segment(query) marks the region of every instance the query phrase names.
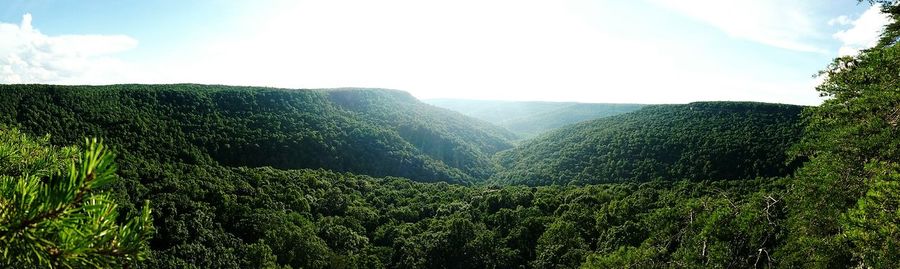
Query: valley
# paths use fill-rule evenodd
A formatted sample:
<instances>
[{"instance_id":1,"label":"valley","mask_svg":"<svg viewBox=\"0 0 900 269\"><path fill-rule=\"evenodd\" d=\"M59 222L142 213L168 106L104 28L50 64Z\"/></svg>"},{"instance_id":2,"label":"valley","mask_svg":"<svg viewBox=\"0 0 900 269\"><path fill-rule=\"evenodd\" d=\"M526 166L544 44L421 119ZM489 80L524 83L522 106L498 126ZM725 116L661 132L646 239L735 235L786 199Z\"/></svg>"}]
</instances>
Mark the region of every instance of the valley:
<instances>
[{"instance_id":1,"label":"valley","mask_svg":"<svg viewBox=\"0 0 900 269\"><path fill-rule=\"evenodd\" d=\"M90 1L0 0L0 220L0 268L239 269L477 269L848 268L867 269L900 267L900 0L838 1L359 1Z\"/></svg>"},{"instance_id":2,"label":"valley","mask_svg":"<svg viewBox=\"0 0 900 269\"><path fill-rule=\"evenodd\" d=\"M18 85L0 86L0 120L8 137L19 129L35 137L49 135L46 146L77 145L83 137L100 137L117 155L119 181L100 190L111 193L122 206L122 215L132 215L149 200L155 234L148 244L153 257L141 266L149 268L327 267L404 268L618 267L633 263L699 262L725 267L744 267L770 256L755 249L774 249L784 244L786 184L803 159L792 159L785 153L801 136L800 106L743 102L704 102L681 105L650 105L632 112L576 123L515 144L518 136L492 124L420 102L405 92L380 89L348 89L304 90L183 84L90 86ZM694 261L702 247L717 251Z\"/></svg>"}]
</instances>

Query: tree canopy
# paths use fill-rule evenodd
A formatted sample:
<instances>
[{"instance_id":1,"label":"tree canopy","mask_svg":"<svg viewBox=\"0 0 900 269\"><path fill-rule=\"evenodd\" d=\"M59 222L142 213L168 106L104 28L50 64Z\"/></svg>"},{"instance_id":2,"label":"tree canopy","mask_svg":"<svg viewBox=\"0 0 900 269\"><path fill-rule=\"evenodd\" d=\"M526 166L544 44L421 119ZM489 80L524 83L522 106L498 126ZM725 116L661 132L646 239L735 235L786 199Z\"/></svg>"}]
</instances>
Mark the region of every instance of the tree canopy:
<instances>
[{"instance_id":1,"label":"tree canopy","mask_svg":"<svg viewBox=\"0 0 900 269\"><path fill-rule=\"evenodd\" d=\"M167 85L58 86L50 85L0 85L0 122L22 127L25 131L38 135L50 134L55 144L73 144L85 137L103 137L120 152L123 158L206 164L216 163L229 166L270 166L280 168L321 168L380 176L400 176L425 181L444 181L462 183L489 176L494 171L489 157L495 152L512 147L507 140L513 136L504 130L466 117L456 113L421 103L405 92L375 89L302 90L181 84Z\"/></svg>"},{"instance_id":2,"label":"tree canopy","mask_svg":"<svg viewBox=\"0 0 900 269\"><path fill-rule=\"evenodd\" d=\"M513 149L499 153L494 157L501 167L493 178L494 182L534 185L580 183L585 184L610 182L689 179L694 180L733 179L747 179L790 175L800 162L790 162L785 151L800 139L801 131L800 115L803 106L742 102L699 102L683 105L657 105L645 107L635 112L581 123L558 130L525 142Z\"/></svg>"},{"instance_id":3,"label":"tree canopy","mask_svg":"<svg viewBox=\"0 0 900 269\"><path fill-rule=\"evenodd\" d=\"M900 191L900 133L898 127L900 118L900 50L896 45L898 34L900 10L895 1L884 1L883 11L892 18L878 45L857 55L838 58L820 74L825 80L817 89L827 100L820 106L806 110L807 125L804 138L795 150L797 154L810 159L793 180L794 190L791 196L790 241L780 254L785 263L798 266L822 266L892 268L900 266L900 219L898 213L897 195Z\"/></svg>"}]
</instances>

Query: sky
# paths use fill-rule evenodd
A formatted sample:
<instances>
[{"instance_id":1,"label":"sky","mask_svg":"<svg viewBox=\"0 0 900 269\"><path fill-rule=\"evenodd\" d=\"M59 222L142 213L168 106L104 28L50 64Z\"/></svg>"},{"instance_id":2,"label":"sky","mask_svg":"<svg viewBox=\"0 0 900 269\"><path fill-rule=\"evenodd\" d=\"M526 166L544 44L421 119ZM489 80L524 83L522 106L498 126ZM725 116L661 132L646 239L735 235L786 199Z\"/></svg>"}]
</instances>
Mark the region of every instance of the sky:
<instances>
[{"instance_id":1,"label":"sky","mask_svg":"<svg viewBox=\"0 0 900 269\"><path fill-rule=\"evenodd\" d=\"M121 0L0 0L0 83L97 84L140 83L196 83L298 88L365 87L399 89L423 99L440 98L564 101L617 103L680 103L715 100L754 101L815 105L822 102L814 88L821 79L813 76L839 55L852 55L873 45L888 19L875 7L852 0L631 0L464 0L442 1L416 0L229 1L207 0Z\"/></svg>"}]
</instances>

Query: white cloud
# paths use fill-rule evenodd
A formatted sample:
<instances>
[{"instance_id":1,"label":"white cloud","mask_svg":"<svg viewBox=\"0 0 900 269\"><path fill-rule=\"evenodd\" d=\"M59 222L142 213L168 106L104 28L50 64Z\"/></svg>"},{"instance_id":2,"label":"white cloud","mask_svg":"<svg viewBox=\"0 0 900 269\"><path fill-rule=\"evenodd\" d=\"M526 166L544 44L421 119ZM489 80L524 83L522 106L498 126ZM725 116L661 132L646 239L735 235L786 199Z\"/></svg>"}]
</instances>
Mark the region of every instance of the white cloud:
<instances>
[{"instance_id":1,"label":"white cloud","mask_svg":"<svg viewBox=\"0 0 900 269\"><path fill-rule=\"evenodd\" d=\"M713 26L733 37L753 41L767 45L791 50L807 52L827 53L827 50L815 45L814 40L819 39L822 35L817 29L816 21L812 15L813 11L808 4L803 1L749 0L724 1L718 0L651 0L655 3L684 15Z\"/></svg>"},{"instance_id":2,"label":"white cloud","mask_svg":"<svg viewBox=\"0 0 900 269\"><path fill-rule=\"evenodd\" d=\"M852 23L852 20L846 15L843 15L836 17L828 21L828 25L830 26L841 25L847 25Z\"/></svg>"},{"instance_id":3,"label":"white cloud","mask_svg":"<svg viewBox=\"0 0 900 269\"><path fill-rule=\"evenodd\" d=\"M138 42L133 38L122 35L70 35L48 36L33 28L31 14L25 14L20 24L0 23L0 79L0 83L41 83L64 84L102 84L119 82L135 75L126 63L110 56L135 48Z\"/></svg>"},{"instance_id":4,"label":"white cloud","mask_svg":"<svg viewBox=\"0 0 900 269\"><path fill-rule=\"evenodd\" d=\"M834 38L842 42L842 44L838 52L840 56L854 55L859 53L860 50L869 48L876 45L885 25L889 22L890 18L885 14L880 11L880 6L874 4L858 18L851 21L846 16L842 16L848 22L841 25L853 25L850 29L843 30L838 32L833 35Z\"/></svg>"}]
</instances>

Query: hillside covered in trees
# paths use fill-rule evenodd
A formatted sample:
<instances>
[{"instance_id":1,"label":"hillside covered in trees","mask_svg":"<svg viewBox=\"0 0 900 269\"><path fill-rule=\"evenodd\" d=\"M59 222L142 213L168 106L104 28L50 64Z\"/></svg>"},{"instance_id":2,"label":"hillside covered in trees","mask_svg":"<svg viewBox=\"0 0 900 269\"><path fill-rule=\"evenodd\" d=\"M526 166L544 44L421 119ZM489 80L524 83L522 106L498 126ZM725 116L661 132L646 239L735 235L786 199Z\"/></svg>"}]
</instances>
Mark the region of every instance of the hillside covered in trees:
<instances>
[{"instance_id":1,"label":"hillside covered in trees","mask_svg":"<svg viewBox=\"0 0 900 269\"><path fill-rule=\"evenodd\" d=\"M122 153L118 159L120 180L102 189L120 203L122 216L136 215L149 200L155 234L148 242L141 268L527 268L577 267L583 264L601 268L634 263L658 266L678 261L686 265L718 265L724 268L774 265L768 253L754 251L761 247L772 249L783 243L783 179L776 178L792 169L784 164L784 151L799 135L799 106L730 102L653 106L631 113L570 126L504 152L510 134L479 121L423 104L399 91L369 89L297 90L253 89L200 85L125 85L108 87L4 86L5 121L35 135L50 133L49 142L67 146L80 136L100 136ZM660 165L704 175L685 174L677 177L659 171L651 176L623 178L613 174L606 185L502 186L507 184L568 184L570 181L553 181L572 174L560 167L557 177L510 175L514 171L530 172L556 160L572 160L559 156L545 160L516 155L555 139L547 148L597 149L580 143L606 141L610 149L630 149L616 152L619 162L596 166L628 172L657 157ZM508 161L489 184L414 183L430 180L370 176L397 167L378 150L398 148L454 165L453 156L427 146L451 143L456 147L445 152L475 151L466 156L494 168L487 158L498 151L497 160L521 160L524 168L510 168ZM336 146L363 147L357 151L310 151L322 147L315 143L297 143L310 135ZM666 163L659 155L679 148L692 162ZM305 163L307 160L355 158L355 166L328 167L328 163ZM712 166L718 170L709 170L708 160L752 166ZM481 183L493 174L465 174ZM578 152L593 161L599 151ZM345 128L369 128L345 135ZM740 217L723 223L722 214ZM318 169L283 170L287 168L308 167Z\"/></svg>"},{"instance_id":2,"label":"hillside covered in trees","mask_svg":"<svg viewBox=\"0 0 900 269\"><path fill-rule=\"evenodd\" d=\"M521 138L531 138L554 129L583 121L601 118L631 112L645 106L640 104L620 104L561 102L516 101L467 100L461 99L430 99L422 101L436 106L453 110L472 117L486 121L505 128L516 134Z\"/></svg>"},{"instance_id":3,"label":"hillside covered in trees","mask_svg":"<svg viewBox=\"0 0 900 269\"><path fill-rule=\"evenodd\" d=\"M741 257L727 253L750 253L756 244L775 245L779 226L760 225L763 218L779 217L777 209L761 204L782 194L756 188L775 189L781 182L772 178L733 182L684 182L660 173L655 177L669 182L639 183L651 178L629 178L622 184L587 186L524 187L500 186L507 183L551 184L556 182L509 175L518 169L501 170L501 174L518 180L496 180L484 185L496 168L489 158L495 154L505 159L555 136L607 121L610 126L583 131L585 135L635 134L615 147L646 153L666 151L658 142L707 143L718 148L738 140L754 149L773 146L777 149L744 156L739 152L710 151L697 158L764 164L796 136L798 106L749 103L702 103L680 106L653 106L631 113L568 127L508 151L511 134L486 123L422 103L403 92L375 89L291 90L193 85L122 85L94 87L35 85L1 86L3 122L37 136L50 134L48 141L61 146L75 144L82 137L100 136L119 154L119 181L102 189L121 204L123 216L135 215L149 200L155 234L148 242L149 255L139 266L147 268L247 268L270 267L313 268L445 268L576 267L587 261L605 266L618 264L635 250L647 255L652 249L668 245L668 250L645 259L660 264L673 260L692 262L705 221L715 223L719 210L745 215L751 223L726 224L717 239L722 253L702 259L704 263L745 266L762 253ZM610 168L622 170L647 161L648 156L623 155ZM558 139L563 148L579 148L586 139ZM703 163L691 162L680 164L686 171L703 171ZM415 183L438 180L454 183L473 183L477 186ZM553 161L521 158L537 168ZM435 162L438 166L414 166L416 160ZM755 138L749 140L742 132L760 129ZM726 179L725 174L710 173L708 180ZM729 242L729 236L746 237L746 241ZM752 170L754 177L775 176ZM720 169L727 172L751 173L743 170ZM740 208L722 207L733 203Z\"/></svg>"},{"instance_id":4,"label":"hillside covered in trees","mask_svg":"<svg viewBox=\"0 0 900 269\"><path fill-rule=\"evenodd\" d=\"M552 132L527 141L513 149L499 153L496 158L502 168L493 178L498 183L537 185L578 183L587 184L610 182L691 179L689 180L748 179L760 177L776 177L788 175L799 165L788 158L786 151L799 140L801 135L800 114L803 108L799 106L742 102L700 102L683 105L657 105L645 107L635 112L581 123Z\"/></svg>"},{"instance_id":5,"label":"hillside covered in trees","mask_svg":"<svg viewBox=\"0 0 900 269\"><path fill-rule=\"evenodd\" d=\"M707 183L672 182L615 184L586 186L518 187L465 186L445 183L421 183L394 177L381 178L320 170L229 167L208 164L156 163L152 160L124 166L97 196L120 203L122 216L142 215L143 221L153 220L153 228L131 225L153 232L150 240L145 232L125 239L124 254L142 263L118 259L101 244L94 249L51 242L36 243L20 238L12 253L42 254L47 246L75 254L62 260L52 252L44 255L44 262L32 264L87 266L91 263L117 267L128 263L138 268L573 268L584 263L601 268L623 266L639 258L642 264L661 266L673 261L689 265L708 265L724 267L748 267L767 257L753 251L758 247L771 247L780 243L779 227L766 221L784 215L780 205L768 206L765 202L772 197L767 191L777 187L776 180L722 181ZM43 158L38 155L8 155L9 149L27 144L29 151L63 157L73 150L48 147L46 138L36 145L19 143L30 138L6 126L0 134L0 152L6 157L2 167L31 167ZM710 255L698 259L696 253L702 249L700 242L709 243ZM0 262L3 266L30 264L16 255L13 263ZM0 184L4 194L15 193L9 184ZM42 165L65 164L64 157ZM38 228L34 229L52 237L54 232ZM0 233L18 226L1 225ZM720 219L723 214L739 216L730 220ZM6 176L0 182L13 183ZM21 249L35 244L35 250Z\"/></svg>"},{"instance_id":6,"label":"hillside covered in trees","mask_svg":"<svg viewBox=\"0 0 900 269\"><path fill-rule=\"evenodd\" d=\"M50 134L55 144L73 144L85 137L104 137L124 158L198 164L220 164L230 166L270 166L278 168L321 168L379 176L399 176L426 181L443 181L463 183L488 176L494 171L489 157L495 152L512 147L508 141L513 135L504 130L459 114L422 103L405 92L376 89L294 90L262 88L194 85L177 85L52 86L48 85L0 85L0 122L16 126L38 135Z\"/></svg>"}]
</instances>

